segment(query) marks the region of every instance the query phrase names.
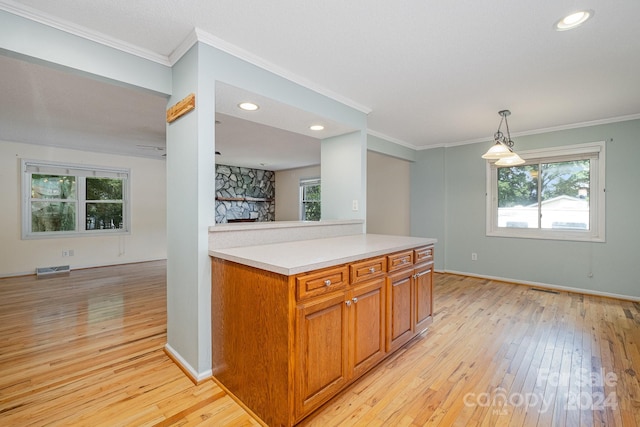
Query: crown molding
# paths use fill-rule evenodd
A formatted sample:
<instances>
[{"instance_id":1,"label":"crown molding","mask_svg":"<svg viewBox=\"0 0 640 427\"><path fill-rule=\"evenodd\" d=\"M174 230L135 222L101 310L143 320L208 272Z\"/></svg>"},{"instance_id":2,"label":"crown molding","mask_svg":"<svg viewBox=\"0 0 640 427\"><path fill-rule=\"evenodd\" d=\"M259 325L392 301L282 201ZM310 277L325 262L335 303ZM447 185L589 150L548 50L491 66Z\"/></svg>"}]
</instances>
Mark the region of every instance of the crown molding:
<instances>
[{"instance_id":1,"label":"crown molding","mask_svg":"<svg viewBox=\"0 0 640 427\"><path fill-rule=\"evenodd\" d=\"M270 72L302 86L322 95L348 106L365 114L369 114L372 109L356 102L337 93L331 91L274 64L256 55L200 29L196 27L193 32L197 41L208 45ZM171 55L172 61L177 61L195 42L191 33L184 42L180 44L179 49L176 49L176 54Z\"/></svg>"},{"instance_id":2,"label":"crown molding","mask_svg":"<svg viewBox=\"0 0 640 427\"><path fill-rule=\"evenodd\" d=\"M0 9L10 13L53 28L100 44L141 58L167 66L171 65L168 57L109 36L104 34L70 22L52 16L36 9L8 0L0 0Z\"/></svg>"},{"instance_id":3,"label":"crown molding","mask_svg":"<svg viewBox=\"0 0 640 427\"><path fill-rule=\"evenodd\" d=\"M559 131L575 129L593 126L609 124L640 119L640 113L636 114L628 115L595 120L562 125L519 132L511 134L513 138L517 137L542 134ZM445 147L446 148L464 145L489 142L493 140L493 136L488 136L486 137L457 142L417 147L416 150L420 151L435 148Z\"/></svg>"},{"instance_id":4,"label":"crown molding","mask_svg":"<svg viewBox=\"0 0 640 427\"><path fill-rule=\"evenodd\" d=\"M418 147L412 144L407 142L387 135L370 129L367 129L367 134L370 135L377 137L396 144L410 149L417 150L418 150Z\"/></svg>"}]
</instances>

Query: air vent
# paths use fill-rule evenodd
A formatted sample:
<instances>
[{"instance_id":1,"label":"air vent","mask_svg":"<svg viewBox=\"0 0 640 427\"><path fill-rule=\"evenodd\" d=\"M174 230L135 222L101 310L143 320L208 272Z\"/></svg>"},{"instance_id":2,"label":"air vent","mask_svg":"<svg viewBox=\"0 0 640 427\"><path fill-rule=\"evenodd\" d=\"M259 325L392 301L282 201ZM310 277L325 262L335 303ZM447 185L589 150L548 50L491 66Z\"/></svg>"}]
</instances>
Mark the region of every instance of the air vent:
<instances>
[{"instance_id":1,"label":"air vent","mask_svg":"<svg viewBox=\"0 0 640 427\"><path fill-rule=\"evenodd\" d=\"M50 277L54 275L62 275L70 273L70 265L65 265L61 266L46 267L36 268L36 274L38 278Z\"/></svg>"},{"instance_id":2,"label":"air vent","mask_svg":"<svg viewBox=\"0 0 640 427\"><path fill-rule=\"evenodd\" d=\"M550 293L555 294L559 294L559 292L554 290L549 289L533 288L529 288L534 291Z\"/></svg>"}]
</instances>

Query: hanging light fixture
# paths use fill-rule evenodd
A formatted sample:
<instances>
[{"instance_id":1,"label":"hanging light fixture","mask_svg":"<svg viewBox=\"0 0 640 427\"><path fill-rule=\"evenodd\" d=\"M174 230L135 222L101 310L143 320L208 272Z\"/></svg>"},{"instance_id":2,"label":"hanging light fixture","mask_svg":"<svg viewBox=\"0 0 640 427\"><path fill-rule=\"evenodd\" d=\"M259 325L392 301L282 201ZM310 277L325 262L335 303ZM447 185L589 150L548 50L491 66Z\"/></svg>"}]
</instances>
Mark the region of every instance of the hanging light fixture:
<instances>
[{"instance_id":1,"label":"hanging light fixture","mask_svg":"<svg viewBox=\"0 0 640 427\"><path fill-rule=\"evenodd\" d=\"M525 163L526 162L512 150L514 143L511 138L507 118L512 113L508 110L502 110L497 113L501 116L501 118L498 129L494 135L494 140L495 144L481 157L490 160L497 160L496 165L501 166L513 166ZM505 136L501 131L501 127L503 122L505 123L507 135Z\"/></svg>"}]
</instances>

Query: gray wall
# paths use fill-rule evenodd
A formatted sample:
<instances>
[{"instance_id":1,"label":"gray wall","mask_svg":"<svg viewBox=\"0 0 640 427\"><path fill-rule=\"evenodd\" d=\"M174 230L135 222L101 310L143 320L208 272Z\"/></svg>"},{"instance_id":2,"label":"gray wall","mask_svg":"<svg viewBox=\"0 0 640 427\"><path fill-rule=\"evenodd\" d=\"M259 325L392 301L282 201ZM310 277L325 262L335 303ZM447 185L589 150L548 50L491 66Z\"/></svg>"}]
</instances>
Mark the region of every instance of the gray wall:
<instances>
[{"instance_id":1,"label":"gray wall","mask_svg":"<svg viewBox=\"0 0 640 427\"><path fill-rule=\"evenodd\" d=\"M624 122L558 131L515 138L515 151L599 141L606 141L606 243L599 243L489 237L485 236L485 161L479 158L492 142L420 151L412 170L412 235L438 237L436 269L572 288L596 293L640 297L640 259L636 249L640 234L638 219L640 212L640 199L638 192L640 173L637 162L640 158L640 119ZM478 253L478 261L471 261L471 252Z\"/></svg>"}]
</instances>

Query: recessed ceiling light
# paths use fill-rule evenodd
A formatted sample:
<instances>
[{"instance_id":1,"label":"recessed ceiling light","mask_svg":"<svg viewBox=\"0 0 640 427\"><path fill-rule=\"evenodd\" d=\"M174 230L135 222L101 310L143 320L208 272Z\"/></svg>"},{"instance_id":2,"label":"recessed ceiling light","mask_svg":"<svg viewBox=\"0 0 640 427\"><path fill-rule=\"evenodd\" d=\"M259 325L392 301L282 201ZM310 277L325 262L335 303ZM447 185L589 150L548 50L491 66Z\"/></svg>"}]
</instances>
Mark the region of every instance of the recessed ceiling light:
<instances>
[{"instance_id":1,"label":"recessed ceiling light","mask_svg":"<svg viewBox=\"0 0 640 427\"><path fill-rule=\"evenodd\" d=\"M312 125L308 128L311 130L315 131L319 131L324 130L324 126L322 125Z\"/></svg>"},{"instance_id":2,"label":"recessed ceiling light","mask_svg":"<svg viewBox=\"0 0 640 427\"><path fill-rule=\"evenodd\" d=\"M569 30L575 28L579 26L585 22L593 16L595 12L592 10L581 10L573 13L559 20L555 23L554 28L558 31L562 31Z\"/></svg>"},{"instance_id":3,"label":"recessed ceiling light","mask_svg":"<svg viewBox=\"0 0 640 427\"><path fill-rule=\"evenodd\" d=\"M260 108L259 107L257 104L250 102L243 102L239 104L238 103L238 107L244 110L249 111L254 111Z\"/></svg>"}]
</instances>

